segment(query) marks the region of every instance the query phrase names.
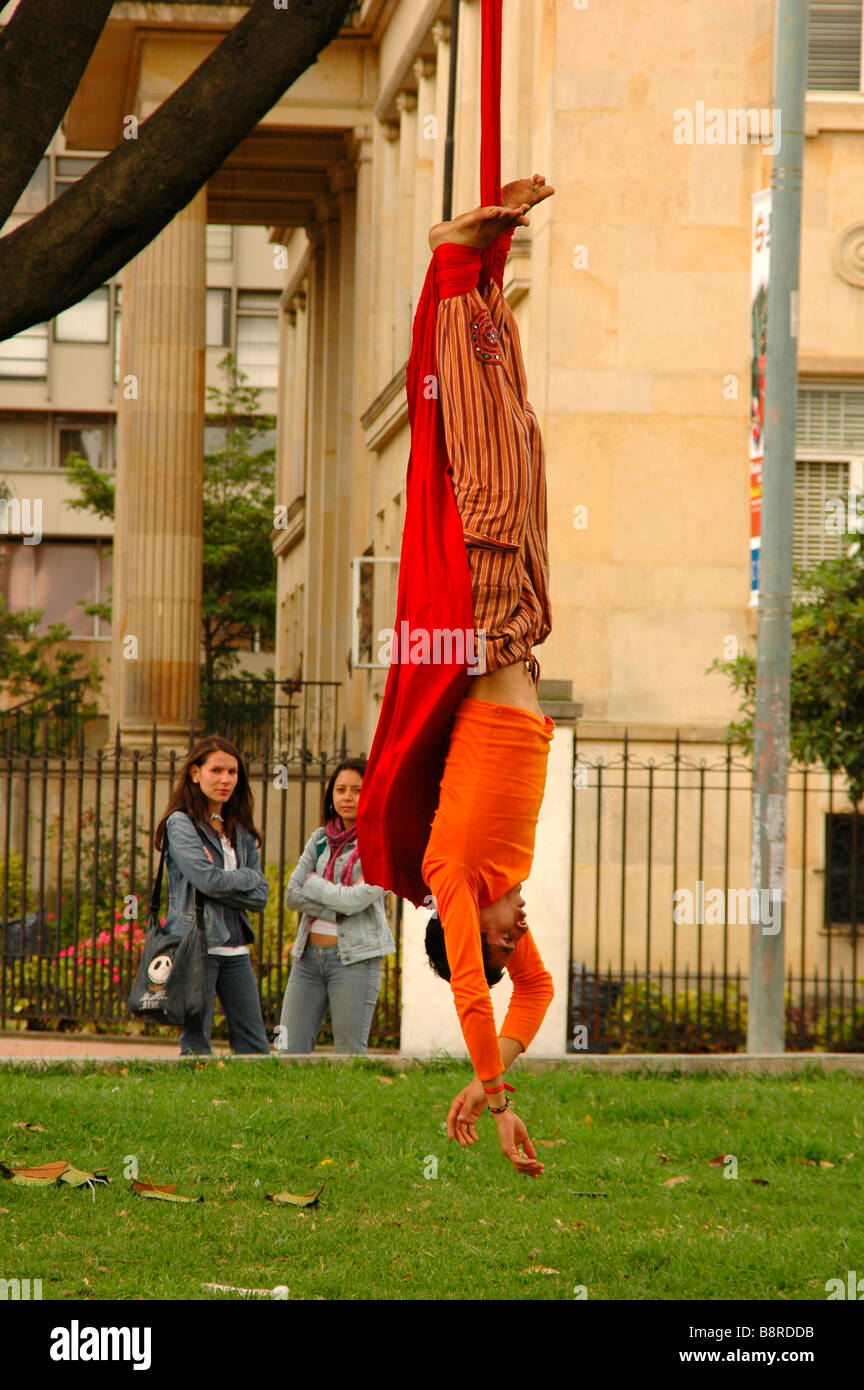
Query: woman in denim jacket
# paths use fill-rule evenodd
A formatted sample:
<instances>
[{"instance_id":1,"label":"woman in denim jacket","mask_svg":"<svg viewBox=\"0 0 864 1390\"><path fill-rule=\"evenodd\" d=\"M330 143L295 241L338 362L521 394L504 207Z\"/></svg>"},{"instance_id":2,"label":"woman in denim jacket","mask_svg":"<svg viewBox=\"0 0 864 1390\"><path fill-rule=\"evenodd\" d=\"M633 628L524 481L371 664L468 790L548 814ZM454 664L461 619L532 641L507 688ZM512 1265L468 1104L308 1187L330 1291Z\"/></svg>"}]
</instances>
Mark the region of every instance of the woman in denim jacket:
<instances>
[{"instance_id":1,"label":"woman in denim jacket","mask_svg":"<svg viewBox=\"0 0 864 1390\"><path fill-rule=\"evenodd\" d=\"M259 849L261 838L252 821L252 796L243 760L235 747L219 735L206 738L189 754L154 839L160 851L166 835L169 903L163 930L175 936L185 935L195 923L195 889L203 894L203 911L208 947L208 1000L205 1016L198 1028L183 1027L180 1038L181 1054L209 1055L214 999L217 992L227 1019L231 1050L236 1053L271 1053L263 1021L259 993L249 954L254 936L247 913L265 907L270 887L260 868Z\"/></svg>"},{"instance_id":2,"label":"woman in denim jacket","mask_svg":"<svg viewBox=\"0 0 864 1390\"><path fill-rule=\"evenodd\" d=\"M278 1037L279 1050L288 1053L312 1052L329 1002L335 1052L364 1053L380 986L383 956L396 950L384 909L384 889L364 883L356 843L357 805L365 767L365 759L343 760L331 777L324 796L322 825L309 839L286 887L285 904L303 913L293 951L294 959L284 998Z\"/></svg>"}]
</instances>

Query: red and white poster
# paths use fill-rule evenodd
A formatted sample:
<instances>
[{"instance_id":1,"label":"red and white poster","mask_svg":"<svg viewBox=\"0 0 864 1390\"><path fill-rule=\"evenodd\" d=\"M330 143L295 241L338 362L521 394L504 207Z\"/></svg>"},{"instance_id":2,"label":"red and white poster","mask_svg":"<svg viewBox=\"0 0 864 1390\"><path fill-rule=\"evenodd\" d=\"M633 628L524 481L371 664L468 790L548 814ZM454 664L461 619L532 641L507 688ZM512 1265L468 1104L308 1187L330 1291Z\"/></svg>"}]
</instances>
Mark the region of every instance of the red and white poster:
<instances>
[{"instance_id":1,"label":"red and white poster","mask_svg":"<svg viewBox=\"0 0 864 1390\"><path fill-rule=\"evenodd\" d=\"M750 585L750 607L758 606L759 562L761 527L762 481L767 321L767 300L770 264L771 190L767 189L751 195L751 375L749 453L750 537L751 576Z\"/></svg>"}]
</instances>

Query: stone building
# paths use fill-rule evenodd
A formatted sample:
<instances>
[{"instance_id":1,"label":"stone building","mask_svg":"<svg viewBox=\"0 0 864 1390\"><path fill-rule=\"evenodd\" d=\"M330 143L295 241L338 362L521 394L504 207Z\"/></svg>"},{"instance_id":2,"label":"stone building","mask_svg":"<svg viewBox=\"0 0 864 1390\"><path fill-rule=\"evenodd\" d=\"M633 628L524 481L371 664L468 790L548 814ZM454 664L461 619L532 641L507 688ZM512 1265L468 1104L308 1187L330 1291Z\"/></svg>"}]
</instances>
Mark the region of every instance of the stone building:
<instances>
[{"instance_id":1,"label":"stone building","mask_svg":"<svg viewBox=\"0 0 864 1390\"><path fill-rule=\"evenodd\" d=\"M554 632L539 653L561 729L545 833L543 902L565 961L569 951L567 898L573 813L589 838L575 851L574 942L597 960L644 961L644 904L658 894L654 950L669 961L669 890L682 882L669 809L618 789L602 832L587 804L599 759L616 760L625 730L639 766L669 758L676 731L694 768L723 758L723 727L737 709L727 682L706 672L712 661L751 644L749 477L752 195L769 186L773 138L773 0L644 4L505 0L502 99L503 179L541 170L558 190L517 233L504 284L522 336L531 399L542 425L547 461ZM394 610L409 439L404 383L413 314L428 262L427 228L441 218L452 38L452 0L360 0L342 32L171 226L122 275L124 362L143 379L138 402L115 398L123 495L116 531L121 622L145 637L146 661L134 670L119 661L120 624L114 624L112 718L130 741L155 717L168 738L189 721L196 697L196 477L203 424L199 357L205 345L206 226L256 227L254 289L279 284L277 509L272 539L278 566L277 676L338 684L350 749L369 749L385 680L377 643ZM796 558L805 565L841 548L824 523L826 500L864 485L864 220L859 203L864 123L860 1L811 3L800 305ZM146 116L202 60L244 5L118 2L65 123L66 151L106 150L119 140L124 115ZM456 67L453 209L478 202L480 0L460 0ZM805 907L810 961L823 950L824 797L805 827L791 808L790 906ZM742 791L723 839L719 802L687 853L705 881L748 886L748 800ZM170 442L163 486L180 498L168 528L153 523L148 459L156 426ZM577 745L592 775L570 798L573 698L582 708ZM593 936L600 889L618 895L607 936ZM647 888L641 844L654 826L658 872ZM726 962L747 969L747 932L731 938ZM720 961L720 946L700 935L699 960ZM144 301L165 303L163 320L135 313ZM630 894L642 904L640 921L623 924ZM848 968L851 943L843 936L833 947Z\"/></svg>"}]
</instances>

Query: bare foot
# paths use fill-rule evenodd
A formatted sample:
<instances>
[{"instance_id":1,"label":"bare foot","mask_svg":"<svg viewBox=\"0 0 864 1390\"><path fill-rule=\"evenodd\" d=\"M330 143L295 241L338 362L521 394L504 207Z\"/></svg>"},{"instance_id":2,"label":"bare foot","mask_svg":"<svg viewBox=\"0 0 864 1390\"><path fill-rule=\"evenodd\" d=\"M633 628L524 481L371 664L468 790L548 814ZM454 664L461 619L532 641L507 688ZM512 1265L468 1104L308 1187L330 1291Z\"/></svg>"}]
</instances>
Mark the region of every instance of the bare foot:
<instances>
[{"instance_id":1,"label":"bare foot","mask_svg":"<svg viewBox=\"0 0 864 1390\"><path fill-rule=\"evenodd\" d=\"M506 207L502 206L480 207L446 222L442 222L432 227L429 234L429 243L432 250L444 241L483 249L497 239L500 234L518 225L529 225L524 213L531 207L528 201Z\"/></svg>"},{"instance_id":2,"label":"bare foot","mask_svg":"<svg viewBox=\"0 0 864 1390\"><path fill-rule=\"evenodd\" d=\"M541 201L553 195L555 191L553 187L545 183L545 177L541 174L535 174L532 179L521 179L513 181L502 188L501 193L501 203L506 206L521 206L527 202L532 207Z\"/></svg>"}]
</instances>

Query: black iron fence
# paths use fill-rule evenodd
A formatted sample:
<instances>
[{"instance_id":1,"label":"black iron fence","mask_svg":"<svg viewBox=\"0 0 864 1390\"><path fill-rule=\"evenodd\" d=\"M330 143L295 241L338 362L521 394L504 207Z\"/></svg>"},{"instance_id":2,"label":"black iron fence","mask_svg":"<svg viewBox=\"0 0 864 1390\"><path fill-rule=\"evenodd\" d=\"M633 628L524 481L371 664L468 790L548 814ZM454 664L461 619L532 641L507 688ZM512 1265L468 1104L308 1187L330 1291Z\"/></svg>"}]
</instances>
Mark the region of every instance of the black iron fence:
<instances>
[{"instance_id":1,"label":"black iron fence","mask_svg":"<svg viewBox=\"0 0 864 1390\"><path fill-rule=\"evenodd\" d=\"M126 1001L139 958L156 864L153 837L184 755L174 752L134 751L115 745L90 753L80 737L75 754L0 755L0 1027L129 1029ZM256 935L253 959L259 981L265 1020L271 1031L278 1021L299 917L283 903L284 886L310 832L319 825L323 789L342 749L312 757L301 729L301 754L294 758L263 758L241 746L254 795L255 823L264 836L260 862L272 888L266 909L251 916ZM401 913L392 911L397 955L385 958L382 984L369 1045L398 1047ZM135 1022L134 1030L151 1034L160 1030ZM214 1034L225 1033L217 1012ZM327 1043L329 1022L320 1036Z\"/></svg>"},{"instance_id":2,"label":"black iron fence","mask_svg":"<svg viewBox=\"0 0 864 1390\"><path fill-rule=\"evenodd\" d=\"M202 732L217 731L236 744L264 759L271 757L284 761L308 761L320 758L323 750L335 750L340 740L345 748L345 729L339 727L339 681L281 681L253 678L230 677L201 683L198 726Z\"/></svg>"},{"instance_id":3,"label":"black iron fence","mask_svg":"<svg viewBox=\"0 0 864 1390\"><path fill-rule=\"evenodd\" d=\"M668 745L637 744L625 737L620 744L574 743L572 809L571 954L569 1051L699 1051L744 1049L746 1041L750 932L780 930L776 893L750 894L751 766L720 747L701 759L678 738ZM786 910L783 928L786 978L786 1048L864 1051L864 983L859 947L864 890L864 824L847 797L844 781L821 770L794 768L788 781Z\"/></svg>"},{"instance_id":4,"label":"black iron fence","mask_svg":"<svg viewBox=\"0 0 864 1390\"><path fill-rule=\"evenodd\" d=\"M683 744L586 743L576 738L572 764L570 1051L679 1051L742 1050L746 1041L750 933L777 927L776 903L750 895L751 767L728 752L709 750L704 758ZM137 962L155 863L153 834L183 755L112 747L89 753L80 738L76 752L0 755L0 1027L128 1028L125 1004ZM789 778L786 912L783 933L786 968L786 1038L789 1049L864 1050L864 981L858 952L864 891L864 827L840 780L814 769L794 769ZM301 731L295 756L264 756L241 743L254 791L256 822L264 835L262 866L272 886L267 908L257 916L255 960L267 1026L277 1023L298 919L283 903L283 887L306 839L320 820L321 794L340 748L312 755L316 735ZM399 1046L401 913L397 902L392 913L398 953L387 960L370 1045Z\"/></svg>"},{"instance_id":5,"label":"black iron fence","mask_svg":"<svg viewBox=\"0 0 864 1390\"><path fill-rule=\"evenodd\" d=\"M72 678L42 693L19 702L0 712L0 748L8 756L40 753L44 751L59 754L73 749L86 721L95 711L95 702L89 705L85 702L89 683L85 678Z\"/></svg>"}]
</instances>

